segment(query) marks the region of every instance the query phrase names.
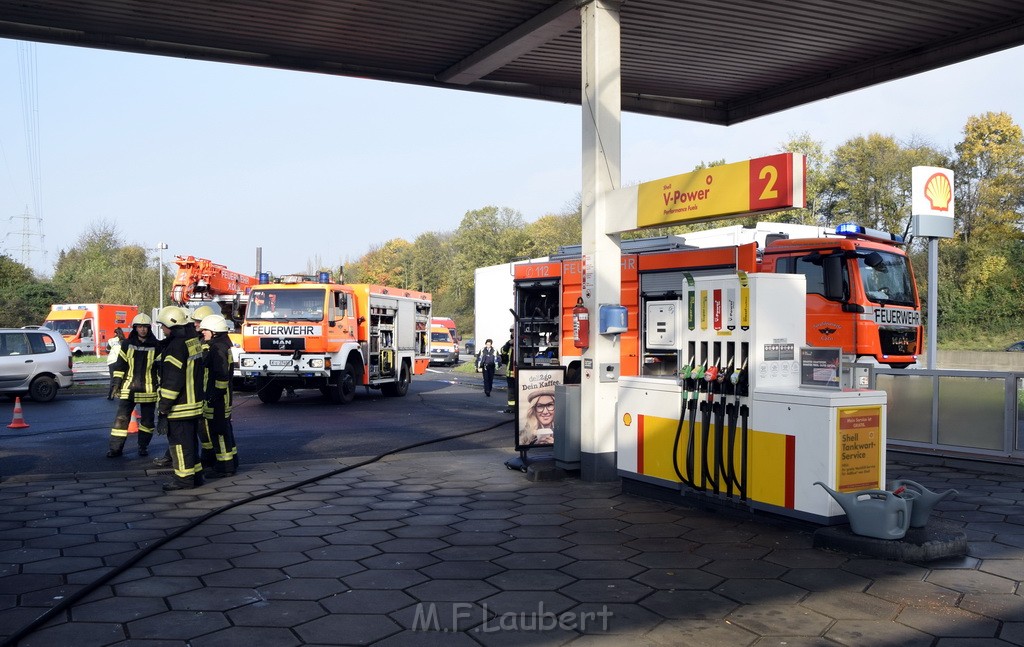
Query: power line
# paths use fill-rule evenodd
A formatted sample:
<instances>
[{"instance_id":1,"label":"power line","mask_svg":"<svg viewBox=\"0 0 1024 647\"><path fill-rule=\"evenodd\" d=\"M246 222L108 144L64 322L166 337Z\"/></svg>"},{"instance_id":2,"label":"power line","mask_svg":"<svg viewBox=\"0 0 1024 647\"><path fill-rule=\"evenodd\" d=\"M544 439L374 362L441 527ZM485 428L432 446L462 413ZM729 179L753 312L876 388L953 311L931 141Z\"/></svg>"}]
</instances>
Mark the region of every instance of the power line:
<instances>
[{"instance_id":1,"label":"power line","mask_svg":"<svg viewBox=\"0 0 1024 647\"><path fill-rule=\"evenodd\" d=\"M32 266L32 252L40 252L44 266L47 258L42 227L43 207L42 174L38 99L38 71L35 43L18 42L18 59L22 109L32 202L34 217L26 207L25 213L19 216L12 216L10 220L21 219L20 236L20 262L28 267ZM32 237L38 237L38 247L32 243ZM7 237L19 233L16 229L8 233Z\"/></svg>"}]
</instances>

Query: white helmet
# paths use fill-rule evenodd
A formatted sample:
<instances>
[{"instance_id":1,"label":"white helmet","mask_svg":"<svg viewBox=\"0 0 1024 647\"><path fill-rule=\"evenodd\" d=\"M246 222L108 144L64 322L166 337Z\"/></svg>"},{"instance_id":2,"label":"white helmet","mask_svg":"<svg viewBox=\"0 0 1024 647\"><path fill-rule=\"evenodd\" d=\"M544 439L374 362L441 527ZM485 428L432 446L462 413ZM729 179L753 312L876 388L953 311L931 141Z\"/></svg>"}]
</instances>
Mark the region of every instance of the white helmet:
<instances>
[{"instance_id":1,"label":"white helmet","mask_svg":"<svg viewBox=\"0 0 1024 647\"><path fill-rule=\"evenodd\" d=\"M160 310L157 317L157 322L170 328L171 327L179 326L187 323L189 317L188 313L181 308L173 305L169 305Z\"/></svg>"},{"instance_id":2,"label":"white helmet","mask_svg":"<svg viewBox=\"0 0 1024 647\"><path fill-rule=\"evenodd\" d=\"M152 321L151 317L145 314L140 313L134 317L131 323L132 327L139 325L152 326Z\"/></svg>"},{"instance_id":3,"label":"white helmet","mask_svg":"<svg viewBox=\"0 0 1024 647\"><path fill-rule=\"evenodd\" d=\"M203 318L199 326L199 330L208 330L215 333L227 332L228 328L226 320L222 315L216 314L212 314Z\"/></svg>"},{"instance_id":4,"label":"white helmet","mask_svg":"<svg viewBox=\"0 0 1024 647\"><path fill-rule=\"evenodd\" d=\"M200 322L206 317L215 314L214 310L211 306L207 305L203 305L195 310L191 315L192 322Z\"/></svg>"}]
</instances>

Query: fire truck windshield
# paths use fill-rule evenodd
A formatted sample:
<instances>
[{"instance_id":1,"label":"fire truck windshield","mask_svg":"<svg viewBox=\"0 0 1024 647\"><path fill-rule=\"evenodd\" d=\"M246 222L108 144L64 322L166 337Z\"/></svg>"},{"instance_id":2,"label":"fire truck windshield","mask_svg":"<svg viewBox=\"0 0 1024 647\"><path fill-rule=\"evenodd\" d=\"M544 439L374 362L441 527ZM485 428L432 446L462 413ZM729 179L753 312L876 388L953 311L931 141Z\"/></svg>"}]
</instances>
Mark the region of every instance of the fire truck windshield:
<instances>
[{"instance_id":1,"label":"fire truck windshield","mask_svg":"<svg viewBox=\"0 0 1024 647\"><path fill-rule=\"evenodd\" d=\"M324 318L325 289L274 289L255 289L251 292L246 315L246 320L285 319L292 321L320 321Z\"/></svg>"},{"instance_id":2,"label":"fire truck windshield","mask_svg":"<svg viewBox=\"0 0 1024 647\"><path fill-rule=\"evenodd\" d=\"M857 258L859 271L866 296L870 301L884 305L917 306L908 257L888 252L873 251Z\"/></svg>"}]
</instances>

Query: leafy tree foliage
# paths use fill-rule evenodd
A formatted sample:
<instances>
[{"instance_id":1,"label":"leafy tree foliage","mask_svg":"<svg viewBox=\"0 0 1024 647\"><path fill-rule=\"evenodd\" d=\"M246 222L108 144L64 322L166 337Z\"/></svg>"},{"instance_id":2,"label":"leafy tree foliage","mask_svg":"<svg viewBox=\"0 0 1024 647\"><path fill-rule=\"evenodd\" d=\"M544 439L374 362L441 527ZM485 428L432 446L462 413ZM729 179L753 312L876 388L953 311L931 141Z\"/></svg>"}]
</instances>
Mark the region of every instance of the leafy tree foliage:
<instances>
[{"instance_id":1,"label":"leafy tree foliage","mask_svg":"<svg viewBox=\"0 0 1024 647\"><path fill-rule=\"evenodd\" d=\"M857 137L839 146L834 153L824 187L821 209L825 224L831 225L851 221L871 228L900 233L907 230L910 214L911 167L921 165L942 165L946 160L941 153L925 145L903 146L894 137L873 133L863 137Z\"/></svg>"},{"instance_id":2,"label":"leafy tree foliage","mask_svg":"<svg viewBox=\"0 0 1024 647\"><path fill-rule=\"evenodd\" d=\"M964 139L955 147L958 155L955 165L956 227L964 242L977 237L990 241L1007 238L1021 239L1020 225L1024 208L1024 138L1021 127L1015 124L1007 113L990 113L970 117L964 129Z\"/></svg>"},{"instance_id":3,"label":"leafy tree foliage","mask_svg":"<svg viewBox=\"0 0 1024 647\"><path fill-rule=\"evenodd\" d=\"M0 255L0 303L4 304L0 311L0 327L18 327L31 324L41 324L50 310L51 304L60 300L63 296L50 282L37 280L31 269L5 255Z\"/></svg>"},{"instance_id":4,"label":"leafy tree foliage","mask_svg":"<svg viewBox=\"0 0 1024 647\"><path fill-rule=\"evenodd\" d=\"M138 245L128 245L122 239L116 225L101 221L92 224L71 249L60 251L53 278L53 286L73 302L92 303L112 303L138 305L142 311L147 311L156 306L159 299L159 270L158 263L150 261L146 249ZM173 272L165 272L165 282L173 280ZM165 285L165 295L169 289L169 285Z\"/></svg>"}]
</instances>

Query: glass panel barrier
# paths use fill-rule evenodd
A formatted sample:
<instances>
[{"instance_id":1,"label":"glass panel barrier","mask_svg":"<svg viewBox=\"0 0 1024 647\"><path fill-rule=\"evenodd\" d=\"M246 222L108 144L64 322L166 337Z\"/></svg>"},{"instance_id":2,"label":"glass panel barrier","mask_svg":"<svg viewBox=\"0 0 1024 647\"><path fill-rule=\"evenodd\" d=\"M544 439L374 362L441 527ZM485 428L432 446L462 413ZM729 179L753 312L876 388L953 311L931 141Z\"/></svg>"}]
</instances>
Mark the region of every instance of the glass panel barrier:
<instances>
[{"instance_id":1,"label":"glass panel barrier","mask_svg":"<svg viewBox=\"0 0 1024 647\"><path fill-rule=\"evenodd\" d=\"M1015 451L1024 451L1024 378L1017 378L1016 383L1015 428Z\"/></svg>"},{"instance_id":2,"label":"glass panel barrier","mask_svg":"<svg viewBox=\"0 0 1024 647\"><path fill-rule=\"evenodd\" d=\"M931 435L932 417L933 378L926 376L914 376L879 374L876 378L875 388L887 392L887 439L892 440L933 443Z\"/></svg>"},{"instance_id":3,"label":"glass panel barrier","mask_svg":"<svg viewBox=\"0 0 1024 647\"><path fill-rule=\"evenodd\" d=\"M1004 450L1004 414L1005 381L1002 377L993 378L939 376L939 389L938 444L993 450Z\"/></svg>"}]
</instances>

